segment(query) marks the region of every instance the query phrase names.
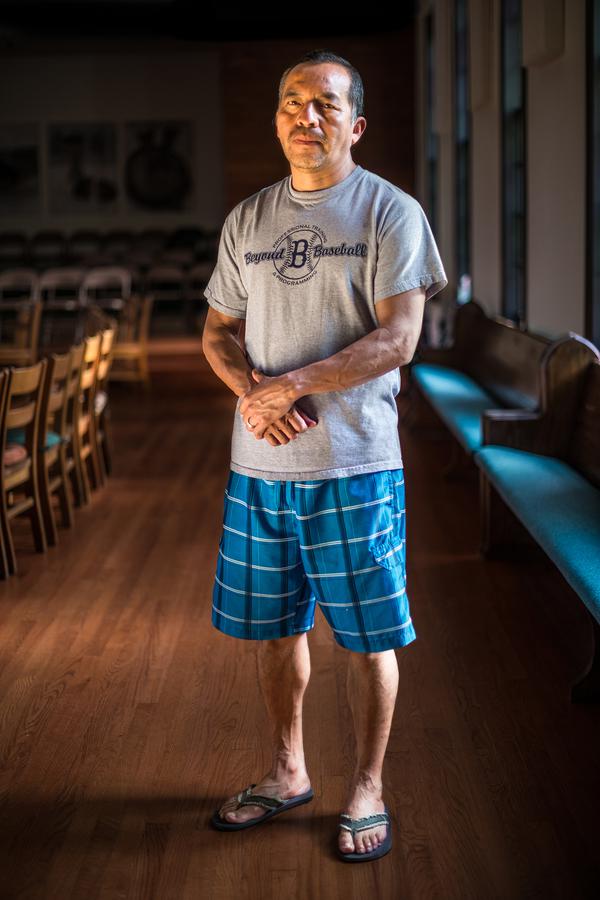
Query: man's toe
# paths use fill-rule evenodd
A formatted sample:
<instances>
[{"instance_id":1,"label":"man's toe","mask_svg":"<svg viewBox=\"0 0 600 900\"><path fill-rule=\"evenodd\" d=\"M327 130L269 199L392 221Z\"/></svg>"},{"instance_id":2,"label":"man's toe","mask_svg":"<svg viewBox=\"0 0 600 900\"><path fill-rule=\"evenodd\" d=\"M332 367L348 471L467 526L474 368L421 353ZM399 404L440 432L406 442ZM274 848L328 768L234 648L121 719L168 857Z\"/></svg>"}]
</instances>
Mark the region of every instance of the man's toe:
<instances>
[{"instance_id":1,"label":"man's toe","mask_svg":"<svg viewBox=\"0 0 600 900\"><path fill-rule=\"evenodd\" d=\"M342 831L343 836L340 841L340 849L344 852L355 852L355 847L354 842L349 832Z\"/></svg>"}]
</instances>

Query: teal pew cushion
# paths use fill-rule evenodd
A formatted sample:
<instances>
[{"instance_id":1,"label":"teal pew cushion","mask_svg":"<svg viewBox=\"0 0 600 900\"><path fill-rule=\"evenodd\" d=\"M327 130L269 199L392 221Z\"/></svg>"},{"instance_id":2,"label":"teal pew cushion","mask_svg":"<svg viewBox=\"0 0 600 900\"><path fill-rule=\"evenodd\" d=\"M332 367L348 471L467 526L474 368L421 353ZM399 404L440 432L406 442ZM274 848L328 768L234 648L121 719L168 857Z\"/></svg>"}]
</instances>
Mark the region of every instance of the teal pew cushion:
<instances>
[{"instance_id":1,"label":"teal pew cushion","mask_svg":"<svg viewBox=\"0 0 600 900\"><path fill-rule=\"evenodd\" d=\"M14 429L8 429L7 434L7 440L16 443L24 445L25 443L25 428L16 428ZM60 435L50 430L48 430L46 434L46 442L45 449L50 449L51 447L61 443L61 439Z\"/></svg>"},{"instance_id":2,"label":"teal pew cushion","mask_svg":"<svg viewBox=\"0 0 600 900\"><path fill-rule=\"evenodd\" d=\"M565 578L585 603L592 614L600 622L600 491L569 465L560 459L497 445L486 445L476 453L474 459L503 499L561 571Z\"/></svg>"},{"instance_id":3,"label":"teal pew cushion","mask_svg":"<svg viewBox=\"0 0 600 900\"><path fill-rule=\"evenodd\" d=\"M499 404L469 376L456 369L432 363L415 363L411 370L411 377L415 379L422 391L441 418L463 446L472 454L482 446L482 433L481 418L485 409L498 408Z\"/></svg>"}]
</instances>

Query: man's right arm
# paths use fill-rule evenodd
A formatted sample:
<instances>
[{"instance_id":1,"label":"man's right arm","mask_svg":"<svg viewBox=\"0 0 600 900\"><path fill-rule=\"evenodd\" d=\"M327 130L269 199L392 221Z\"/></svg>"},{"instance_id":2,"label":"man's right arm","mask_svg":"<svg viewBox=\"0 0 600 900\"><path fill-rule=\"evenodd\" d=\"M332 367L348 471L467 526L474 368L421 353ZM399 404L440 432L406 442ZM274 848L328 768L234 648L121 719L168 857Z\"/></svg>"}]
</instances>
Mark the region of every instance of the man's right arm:
<instances>
[{"instance_id":1,"label":"man's right arm","mask_svg":"<svg viewBox=\"0 0 600 900\"><path fill-rule=\"evenodd\" d=\"M209 306L203 332L202 349L209 364L217 376L239 397L245 393L257 383L252 376L253 366L247 356L244 346L245 320L226 315ZM298 433L316 425L316 421L301 409L297 403L292 405L288 414L275 422L265 433L264 438L273 446L286 443L297 438Z\"/></svg>"},{"instance_id":2,"label":"man's right arm","mask_svg":"<svg viewBox=\"0 0 600 900\"><path fill-rule=\"evenodd\" d=\"M217 376L239 397L256 383L252 377L252 368L249 364L242 346L240 332L246 320L226 315L209 306L204 328L202 342L202 349L209 364Z\"/></svg>"}]
</instances>

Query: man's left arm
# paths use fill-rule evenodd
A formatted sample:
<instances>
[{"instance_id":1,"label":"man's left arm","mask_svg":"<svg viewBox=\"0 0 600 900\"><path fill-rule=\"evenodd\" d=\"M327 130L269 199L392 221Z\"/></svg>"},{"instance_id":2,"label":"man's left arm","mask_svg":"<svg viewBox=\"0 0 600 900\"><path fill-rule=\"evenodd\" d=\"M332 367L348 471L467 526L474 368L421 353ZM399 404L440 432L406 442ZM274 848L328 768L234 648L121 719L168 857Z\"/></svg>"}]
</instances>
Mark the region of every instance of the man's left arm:
<instances>
[{"instance_id":1,"label":"man's left arm","mask_svg":"<svg viewBox=\"0 0 600 900\"><path fill-rule=\"evenodd\" d=\"M239 411L245 421L251 420L254 426L252 433L260 439L268 425L282 414L300 397L310 394L344 390L366 382L408 363L412 360L421 331L426 293L425 287L419 287L379 300L375 305L379 327L331 356L287 373L261 381L259 389L254 389L241 400Z\"/></svg>"}]
</instances>

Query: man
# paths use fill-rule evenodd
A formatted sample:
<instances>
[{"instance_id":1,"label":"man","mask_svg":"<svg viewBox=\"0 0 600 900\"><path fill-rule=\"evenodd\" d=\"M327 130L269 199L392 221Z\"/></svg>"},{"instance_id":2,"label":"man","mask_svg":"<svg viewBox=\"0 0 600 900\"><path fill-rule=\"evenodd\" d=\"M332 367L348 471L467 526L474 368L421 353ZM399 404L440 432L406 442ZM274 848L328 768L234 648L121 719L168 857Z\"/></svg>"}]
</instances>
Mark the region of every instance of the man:
<instances>
[{"instance_id":1,"label":"man","mask_svg":"<svg viewBox=\"0 0 600 900\"><path fill-rule=\"evenodd\" d=\"M391 849L391 822L382 795L382 768L397 694L398 669L395 651L416 639L406 593L404 481L395 399L400 387L399 367L412 360L422 325L424 302L448 283L425 213L412 196L353 162L351 150L366 129L361 77L349 62L328 51L316 50L285 71L281 79L274 130L290 165L290 175L238 204L228 215L222 231L217 264L205 292L209 305L203 340L204 353L214 371L238 396L213 598L212 625L233 637L257 640L259 677L271 725L274 764L265 776L225 802L211 820L217 829L234 830L256 824L312 798L302 740L302 701L311 670L306 632L313 626L317 601L339 645L348 649L347 691L356 731L357 760L340 821L338 852L347 862L377 858Z\"/></svg>"}]
</instances>

